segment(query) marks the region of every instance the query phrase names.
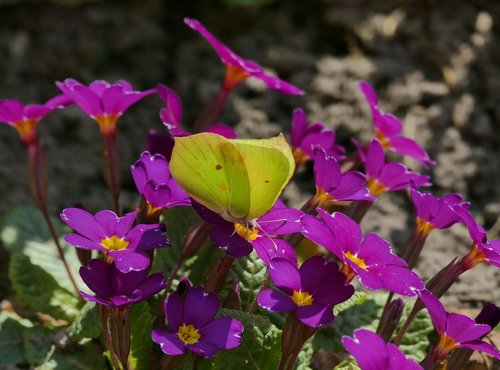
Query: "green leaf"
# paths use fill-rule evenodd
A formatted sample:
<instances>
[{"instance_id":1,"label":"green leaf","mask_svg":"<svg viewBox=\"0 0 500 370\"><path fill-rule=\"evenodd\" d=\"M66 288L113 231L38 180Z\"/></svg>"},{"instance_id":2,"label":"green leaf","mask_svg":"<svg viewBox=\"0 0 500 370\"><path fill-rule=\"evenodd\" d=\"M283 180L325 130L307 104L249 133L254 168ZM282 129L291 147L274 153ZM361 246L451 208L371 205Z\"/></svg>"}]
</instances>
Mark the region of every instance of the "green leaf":
<instances>
[{"instance_id":1,"label":"green leaf","mask_svg":"<svg viewBox=\"0 0 500 370\"><path fill-rule=\"evenodd\" d=\"M295 365L295 369L298 370L312 370L311 366L310 365L314 351L313 345L311 340L308 340L304 345L297 358Z\"/></svg>"},{"instance_id":2,"label":"green leaf","mask_svg":"<svg viewBox=\"0 0 500 370\"><path fill-rule=\"evenodd\" d=\"M356 291L348 300L341 303L335 306L333 310L335 316L339 315L340 313L349 309L355 306L355 305L359 305L364 303L366 299L366 293L360 291Z\"/></svg>"},{"instance_id":3,"label":"green leaf","mask_svg":"<svg viewBox=\"0 0 500 370\"><path fill-rule=\"evenodd\" d=\"M154 317L150 310L147 302L142 302L132 306L130 314L131 332L131 348L129 360L135 370L149 370L149 356L152 350L153 342L151 338L151 334L153 327Z\"/></svg>"},{"instance_id":4,"label":"green leaf","mask_svg":"<svg viewBox=\"0 0 500 370\"><path fill-rule=\"evenodd\" d=\"M97 307L95 303L91 302L87 302L83 307L80 312L79 316L73 321L69 328L69 335L73 340L78 341L89 338L96 338L100 336L102 332L102 325L97 311Z\"/></svg>"},{"instance_id":5,"label":"green leaf","mask_svg":"<svg viewBox=\"0 0 500 370\"><path fill-rule=\"evenodd\" d=\"M68 277L64 266L59 257L56 246L51 237L43 217L37 208L28 206L21 206L14 209L6 215L0 227L0 237L5 247L12 254L20 253L28 257L33 265L38 266L51 275L60 287L73 293L74 289ZM63 226L59 220L52 219L53 223L66 259L79 286L83 287L85 286L78 273L80 264L74 247L65 243L63 237L70 232L69 228Z\"/></svg>"},{"instance_id":6,"label":"green leaf","mask_svg":"<svg viewBox=\"0 0 500 370\"><path fill-rule=\"evenodd\" d=\"M24 350L24 330L33 326L28 320L21 319L13 314L4 311L0 313L0 366L14 365L25 361Z\"/></svg>"},{"instance_id":7,"label":"green leaf","mask_svg":"<svg viewBox=\"0 0 500 370\"><path fill-rule=\"evenodd\" d=\"M214 359L204 360L200 363L199 370L232 370L236 369L241 370L275 370L279 363L281 355L280 348L280 343L281 331L277 328L265 317L253 315L240 311L222 309L219 313L220 316L225 316L232 317L243 323L245 329L242 335L242 343L234 349L225 351L220 351Z\"/></svg>"},{"instance_id":8,"label":"green leaf","mask_svg":"<svg viewBox=\"0 0 500 370\"><path fill-rule=\"evenodd\" d=\"M361 370L361 369L357 363L353 360L352 359L350 360L346 360L335 366L334 370Z\"/></svg>"},{"instance_id":9,"label":"green leaf","mask_svg":"<svg viewBox=\"0 0 500 370\"><path fill-rule=\"evenodd\" d=\"M32 264L29 258L19 253L11 255L9 270L9 276L13 287L17 294L17 298L29 308L34 311L46 313L57 319L70 320L78 315L78 300L74 295L65 289L60 287L54 278L39 266Z\"/></svg>"},{"instance_id":10,"label":"green leaf","mask_svg":"<svg viewBox=\"0 0 500 370\"><path fill-rule=\"evenodd\" d=\"M250 307L260 289L261 285L267 274L267 266L257 255L254 250L250 255L242 258L235 259L231 271L231 275L234 280L238 281L239 285L242 305L242 310L247 311Z\"/></svg>"},{"instance_id":11,"label":"green leaf","mask_svg":"<svg viewBox=\"0 0 500 370\"><path fill-rule=\"evenodd\" d=\"M80 346L76 347L71 350L56 350L45 364L35 368L38 370L84 370L107 369L106 365L107 361L100 348L93 343L88 343L84 346Z\"/></svg>"}]
</instances>

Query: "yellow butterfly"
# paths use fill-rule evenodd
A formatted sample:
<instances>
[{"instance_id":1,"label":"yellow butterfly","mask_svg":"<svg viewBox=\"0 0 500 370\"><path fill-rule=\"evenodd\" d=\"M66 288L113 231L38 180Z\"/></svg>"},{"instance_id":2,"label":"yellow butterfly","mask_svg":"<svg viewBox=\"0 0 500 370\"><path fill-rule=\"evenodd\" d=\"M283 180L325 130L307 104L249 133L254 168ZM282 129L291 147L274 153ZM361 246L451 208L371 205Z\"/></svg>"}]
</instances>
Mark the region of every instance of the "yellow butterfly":
<instances>
[{"instance_id":1,"label":"yellow butterfly","mask_svg":"<svg viewBox=\"0 0 500 370\"><path fill-rule=\"evenodd\" d=\"M194 135L175 138L175 144L170 163L170 171L172 176L183 189L194 199L230 222L241 224L250 224L257 218L269 211L295 171L295 164L291 149L282 134L274 138L249 140L239 139L228 139L213 133L202 133Z\"/></svg>"}]
</instances>

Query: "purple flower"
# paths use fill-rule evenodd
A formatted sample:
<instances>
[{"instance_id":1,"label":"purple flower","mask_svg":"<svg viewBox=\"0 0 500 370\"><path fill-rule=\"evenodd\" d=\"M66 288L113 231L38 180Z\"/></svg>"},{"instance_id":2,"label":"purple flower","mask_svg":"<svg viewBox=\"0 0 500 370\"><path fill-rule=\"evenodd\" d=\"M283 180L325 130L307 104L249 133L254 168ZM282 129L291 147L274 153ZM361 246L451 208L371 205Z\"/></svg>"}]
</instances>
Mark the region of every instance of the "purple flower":
<instances>
[{"instance_id":1,"label":"purple flower","mask_svg":"<svg viewBox=\"0 0 500 370\"><path fill-rule=\"evenodd\" d=\"M205 291L203 287L199 286L188 290L183 296L178 292L170 293L164 305L164 311L168 324L167 328L155 328L152 332L152 340L159 345L164 353L174 356L183 354L188 350L193 352L203 357L210 358L214 357L219 350L230 349L240 346L243 329L242 323L237 320L228 317L214 318L219 308L219 302L216 295Z\"/></svg>"},{"instance_id":2,"label":"purple flower","mask_svg":"<svg viewBox=\"0 0 500 370\"><path fill-rule=\"evenodd\" d=\"M171 157L172 152L175 142L174 137L170 133L158 132L152 129L148 133L148 137L146 145L146 150L152 154L160 154L166 158L168 162Z\"/></svg>"},{"instance_id":3,"label":"purple flower","mask_svg":"<svg viewBox=\"0 0 500 370\"><path fill-rule=\"evenodd\" d=\"M132 228L137 213L131 212L119 218L114 212L107 210L99 211L94 216L88 212L77 208L67 208L62 211L61 219L78 233L67 234L64 239L67 243L79 248L91 250L101 250L114 259L116 266L121 272L138 271L147 268L149 264L149 257L147 251L156 248L169 246L169 239L162 224L140 224Z\"/></svg>"},{"instance_id":4,"label":"purple flower","mask_svg":"<svg viewBox=\"0 0 500 370\"><path fill-rule=\"evenodd\" d=\"M157 88L159 96L165 105L165 107L160 110L160 118L169 131L172 136L186 136L191 135L191 133L182 129L181 125L183 113L183 109L181 100L177 94L173 90L162 84L159 84ZM204 132L210 132L218 134L229 139L233 139L238 138L233 128L223 124L214 124L202 130Z\"/></svg>"},{"instance_id":5,"label":"purple flower","mask_svg":"<svg viewBox=\"0 0 500 370\"><path fill-rule=\"evenodd\" d=\"M322 122L318 122L308 125L307 117L302 109L296 108L293 112L291 127L291 139L293 155L298 166L302 165L309 160L315 160L316 155L315 148L320 147L326 152L328 156L340 160L344 158L345 150L342 146L336 144L336 134L333 130L325 128Z\"/></svg>"},{"instance_id":6,"label":"purple flower","mask_svg":"<svg viewBox=\"0 0 500 370\"><path fill-rule=\"evenodd\" d=\"M55 109L64 107L68 103L63 96L58 96L41 105L37 104L24 105L20 102L15 100L0 100L0 121L11 126L17 130L23 142L30 143L36 141L36 134L35 127L40 120Z\"/></svg>"},{"instance_id":7,"label":"purple flower","mask_svg":"<svg viewBox=\"0 0 500 370\"><path fill-rule=\"evenodd\" d=\"M160 209L176 206L190 206L189 196L185 193L171 176L169 170L167 159L160 154L151 155L149 152L143 152L137 162L131 166L131 170L134 181L139 192L150 206L152 212L162 210Z\"/></svg>"},{"instance_id":8,"label":"purple flower","mask_svg":"<svg viewBox=\"0 0 500 370\"><path fill-rule=\"evenodd\" d=\"M454 205L459 205L468 210L470 203L464 201L461 195L456 193L446 195L439 199L429 192L422 193L415 189L411 189L411 198L415 207L417 218L417 227L423 234L428 235L433 229L445 229L450 227L457 222L462 222L461 218L453 209Z\"/></svg>"},{"instance_id":9,"label":"purple flower","mask_svg":"<svg viewBox=\"0 0 500 370\"><path fill-rule=\"evenodd\" d=\"M352 171L342 174L340 166L335 158L329 155L321 148L315 148L316 157L314 163L314 176L316 185L315 204L320 207L328 206L329 203L337 201L370 200L375 200L375 197L370 195L365 187L366 179L362 173L356 171Z\"/></svg>"},{"instance_id":10,"label":"purple flower","mask_svg":"<svg viewBox=\"0 0 500 370\"><path fill-rule=\"evenodd\" d=\"M128 108L146 96L157 92L157 89L150 89L143 92L137 91L133 91L131 84L125 81L118 81L112 84L105 81L99 80L92 82L88 87L73 79L67 79L63 82L56 82L57 87L68 97L72 99L82 110L99 124L102 135L114 134L116 127L116 122Z\"/></svg>"},{"instance_id":11,"label":"purple flower","mask_svg":"<svg viewBox=\"0 0 500 370\"><path fill-rule=\"evenodd\" d=\"M245 256L251 253L254 248L261 259L267 263L274 257L280 257L287 258L296 263L297 257L293 248L284 240L275 238L276 235L286 235L301 231L301 225L300 221L304 213L299 210L285 207L283 203L278 201L272 209L264 215L257 219L253 225L238 224L227 221L217 214L211 211L197 202L193 202L193 206L204 220L215 225L211 232L211 239L213 243L225 250L228 255L236 258Z\"/></svg>"},{"instance_id":12,"label":"purple flower","mask_svg":"<svg viewBox=\"0 0 500 370\"><path fill-rule=\"evenodd\" d=\"M228 92L233 90L240 82L248 77L253 77L261 80L270 88L285 94L300 95L304 93L301 89L287 82L266 73L261 66L254 62L243 58L235 53L223 44L198 21L193 19L185 18L185 22L189 27L198 32L210 43L226 67L226 76L223 85L223 89Z\"/></svg>"},{"instance_id":13,"label":"purple flower","mask_svg":"<svg viewBox=\"0 0 500 370\"><path fill-rule=\"evenodd\" d=\"M305 237L325 247L341 260L344 264L342 270L349 282L357 275L361 284L370 289L385 289L406 296L413 296L424 287L422 280L413 272L406 268L406 262L399 257L392 253L389 243L375 234L368 233L362 242L362 231L359 225L344 214L336 212L331 215L323 210L317 209L323 221L308 215L304 216L302 220L303 228L302 232Z\"/></svg>"},{"instance_id":14,"label":"purple flower","mask_svg":"<svg viewBox=\"0 0 500 370\"><path fill-rule=\"evenodd\" d=\"M377 334L365 329L356 329L353 334L353 339L343 335L342 342L347 351L354 357L361 369L366 370L414 370L423 369L420 365L405 356L398 347L391 343L387 343Z\"/></svg>"},{"instance_id":15,"label":"purple flower","mask_svg":"<svg viewBox=\"0 0 500 370\"><path fill-rule=\"evenodd\" d=\"M419 294L427 309L435 327L439 335L439 341L432 350L431 355L435 362L439 362L445 358L449 352L459 348L466 348L481 351L500 359L500 352L490 344L479 339L493 330L490 326L483 324L479 324L471 318L467 316L455 313L448 313L440 302L439 299L427 290L422 290Z\"/></svg>"},{"instance_id":16,"label":"purple flower","mask_svg":"<svg viewBox=\"0 0 500 370\"><path fill-rule=\"evenodd\" d=\"M81 292L82 297L89 301L116 308L121 308L147 299L165 288L166 283L161 273L156 273L148 276L148 270L134 271L124 273L117 269L114 264L108 264L102 260L94 260L90 261L87 265L80 268L80 274L83 280L86 284L95 294L94 296Z\"/></svg>"},{"instance_id":17,"label":"purple flower","mask_svg":"<svg viewBox=\"0 0 500 370\"><path fill-rule=\"evenodd\" d=\"M328 324L334 319L333 310L334 306L350 298L354 292L354 287L346 283L345 276L338 269L338 265L334 262L327 262L323 256L313 256L305 261L298 270L296 264L284 258L273 258L268 265L269 273L274 285L283 292L266 289L258 295L258 305L272 312L283 312L294 311L297 318L304 324L311 327L316 327Z\"/></svg>"},{"instance_id":18,"label":"purple flower","mask_svg":"<svg viewBox=\"0 0 500 370\"><path fill-rule=\"evenodd\" d=\"M476 222L468 210L464 207L460 205L455 205L453 209L462 219L468 230L473 243L472 245L472 249L467 255L462 258L460 262L465 270L471 269L472 268L479 263L484 262L500 268L500 239L488 240L486 231L481 225Z\"/></svg>"},{"instance_id":19,"label":"purple flower","mask_svg":"<svg viewBox=\"0 0 500 370\"><path fill-rule=\"evenodd\" d=\"M398 118L391 114L383 112L378 106L378 98L373 88L365 81L360 81L359 87L370 106L373 118L373 122L375 130L375 138L381 143L384 148L389 149L397 153L414 158L422 167L426 168L431 164L436 164L429 157L426 151L414 140L401 136L402 130L402 123Z\"/></svg>"},{"instance_id":20,"label":"purple flower","mask_svg":"<svg viewBox=\"0 0 500 370\"><path fill-rule=\"evenodd\" d=\"M429 176L419 174L410 170L402 164L398 163L386 163L384 151L381 144L375 140L369 144L366 152L358 146L359 153L364 164L368 182L367 187L371 195L376 197L386 192L400 190L410 187L430 186L431 184Z\"/></svg>"}]
</instances>

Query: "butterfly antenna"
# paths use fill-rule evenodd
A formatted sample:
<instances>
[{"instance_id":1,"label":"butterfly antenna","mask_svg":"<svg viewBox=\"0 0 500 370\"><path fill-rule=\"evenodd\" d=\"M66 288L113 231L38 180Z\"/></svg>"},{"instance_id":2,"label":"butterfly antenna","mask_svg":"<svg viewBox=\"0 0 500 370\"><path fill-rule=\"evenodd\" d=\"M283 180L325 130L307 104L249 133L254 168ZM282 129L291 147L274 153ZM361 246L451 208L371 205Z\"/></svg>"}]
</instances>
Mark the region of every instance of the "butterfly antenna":
<instances>
[{"instance_id":1,"label":"butterfly antenna","mask_svg":"<svg viewBox=\"0 0 500 370\"><path fill-rule=\"evenodd\" d=\"M276 254L278 251L278 247L274 240L266 231L261 228L259 222L255 221L255 226L260 228L259 229L263 234L270 239L273 244ZM276 221L280 221L282 220L278 220ZM283 221L286 222L286 220ZM268 222L270 222L269 220Z\"/></svg>"}]
</instances>

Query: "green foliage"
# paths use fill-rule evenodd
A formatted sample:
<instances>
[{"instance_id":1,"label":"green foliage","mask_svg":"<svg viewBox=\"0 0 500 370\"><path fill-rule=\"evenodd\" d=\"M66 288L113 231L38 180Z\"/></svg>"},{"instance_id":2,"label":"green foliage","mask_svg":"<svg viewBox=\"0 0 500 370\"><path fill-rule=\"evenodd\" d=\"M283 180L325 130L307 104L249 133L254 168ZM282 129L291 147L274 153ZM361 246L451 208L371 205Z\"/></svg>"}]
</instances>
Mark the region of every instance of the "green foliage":
<instances>
[{"instance_id":1,"label":"green foliage","mask_svg":"<svg viewBox=\"0 0 500 370\"><path fill-rule=\"evenodd\" d=\"M357 305L360 305L364 303L366 299L366 293L360 291L356 291L351 297L351 298L344 302L335 306L333 311L335 316L339 315L340 313L349 309Z\"/></svg>"},{"instance_id":2,"label":"green foliage","mask_svg":"<svg viewBox=\"0 0 500 370\"><path fill-rule=\"evenodd\" d=\"M132 306L130 314L131 332L131 345L130 360L134 369L137 370L149 370L149 356L152 350L153 342L151 338L151 334L153 327L154 317L150 310L149 306L145 301Z\"/></svg>"},{"instance_id":3,"label":"green foliage","mask_svg":"<svg viewBox=\"0 0 500 370\"><path fill-rule=\"evenodd\" d=\"M259 291L261 285L266 276L267 272L266 264L257 256L254 250L251 254L246 257L236 259L233 264L231 271L232 278L239 283L242 306L242 311L247 311L251 305Z\"/></svg>"},{"instance_id":4,"label":"green foliage","mask_svg":"<svg viewBox=\"0 0 500 370\"><path fill-rule=\"evenodd\" d=\"M106 369L106 360L98 346L92 343L88 343L84 346L80 346L71 350L61 351L57 351L42 365L36 368L38 370L71 370L75 369L82 370Z\"/></svg>"},{"instance_id":5,"label":"green foliage","mask_svg":"<svg viewBox=\"0 0 500 370\"><path fill-rule=\"evenodd\" d=\"M361 370L361 369L357 363L353 360L346 360L335 366L334 370Z\"/></svg>"},{"instance_id":6,"label":"green foliage","mask_svg":"<svg viewBox=\"0 0 500 370\"><path fill-rule=\"evenodd\" d=\"M23 345L24 341L24 331L33 326L28 320L22 320L14 315L4 311L5 312L0 312L0 366L14 365L18 363L24 362L25 358Z\"/></svg>"},{"instance_id":7,"label":"green foliage","mask_svg":"<svg viewBox=\"0 0 500 370\"><path fill-rule=\"evenodd\" d=\"M74 294L61 287L56 280L40 267L31 263L29 258L19 253L11 255L9 270L9 277L19 300L24 303L27 307L34 311L46 313L57 319L70 320L78 315L78 311L77 307L78 301Z\"/></svg>"},{"instance_id":8,"label":"green foliage","mask_svg":"<svg viewBox=\"0 0 500 370\"><path fill-rule=\"evenodd\" d=\"M220 316L225 316L232 317L242 322L245 329L242 335L242 342L240 346L234 349L226 351L222 351L213 359L205 360L200 363L199 370L232 370L236 369L241 370L276 370L280 359L280 343L281 331L277 328L265 317L253 315L240 311L223 309L219 311Z\"/></svg>"},{"instance_id":9,"label":"green foliage","mask_svg":"<svg viewBox=\"0 0 500 370\"><path fill-rule=\"evenodd\" d=\"M295 367L296 370L312 370L311 366L310 365L314 351L314 348L311 340L308 340L304 345L296 360Z\"/></svg>"},{"instance_id":10,"label":"green foliage","mask_svg":"<svg viewBox=\"0 0 500 370\"><path fill-rule=\"evenodd\" d=\"M27 307L35 311L47 313L58 319L71 319L78 314L78 302L64 267L57 253L57 249L49 234L43 218L38 209L34 207L17 207L4 218L0 230L0 239L11 254L9 270L9 278L18 297ZM73 247L68 246L61 240L65 255L73 271L73 275L79 279L77 269L80 265ZM60 224L55 222L57 233L61 236L67 232ZM83 285L82 281L77 281Z\"/></svg>"},{"instance_id":11,"label":"green foliage","mask_svg":"<svg viewBox=\"0 0 500 370\"><path fill-rule=\"evenodd\" d=\"M73 321L69 328L69 334L71 338L76 341L80 341L84 339L92 338L96 338L100 336L102 332L102 328L101 321L98 314L96 304L92 302L87 302L83 307L80 312L79 316Z\"/></svg>"}]
</instances>

